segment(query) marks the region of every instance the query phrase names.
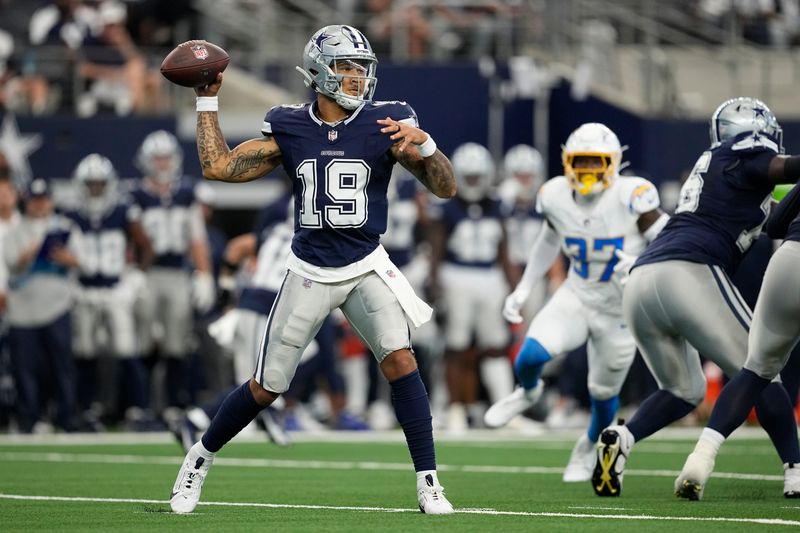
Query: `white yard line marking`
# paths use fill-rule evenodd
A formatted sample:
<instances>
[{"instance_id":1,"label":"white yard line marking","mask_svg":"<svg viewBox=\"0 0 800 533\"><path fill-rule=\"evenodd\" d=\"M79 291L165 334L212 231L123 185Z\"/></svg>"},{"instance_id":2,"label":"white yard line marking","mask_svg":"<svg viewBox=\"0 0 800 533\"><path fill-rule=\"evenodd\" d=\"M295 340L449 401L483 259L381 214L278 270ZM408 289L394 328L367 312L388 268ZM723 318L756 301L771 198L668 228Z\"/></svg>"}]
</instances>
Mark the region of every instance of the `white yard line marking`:
<instances>
[{"instance_id":1,"label":"white yard line marking","mask_svg":"<svg viewBox=\"0 0 800 533\"><path fill-rule=\"evenodd\" d=\"M69 463L134 464L179 465L183 459L176 456L155 456L96 454L17 452L0 452L0 461ZM335 461L254 459L220 457L215 459L214 465L245 467L301 469L336 470L380 470L405 471L410 467L408 463L398 463L367 461ZM563 474L563 467L521 466L483 465L453 465L439 464L437 470L452 472L510 474ZM716 472L711 475L715 478L760 481L783 481L783 476L727 472ZM627 469L625 475L660 477L676 477L680 471L669 470Z\"/></svg>"},{"instance_id":2,"label":"white yard line marking","mask_svg":"<svg viewBox=\"0 0 800 533\"><path fill-rule=\"evenodd\" d=\"M770 525L800 526L800 521L769 518L700 517L692 516L666 516L650 515L598 514L547 512L500 511L492 509L457 509L455 513L500 516L544 517L590 519L608 519L666 521L692 521L746 523ZM317 505L285 504L259 503L253 502L199 502L201 506L248 507L263 508L296 509L396 513L417 513L418 509L373 507ZM73 502L108 503L167 504L166 500L77 497L17 495L13 494L0 494L0 499L31 501L50 501Z\"/></svg>"}]
</instances>

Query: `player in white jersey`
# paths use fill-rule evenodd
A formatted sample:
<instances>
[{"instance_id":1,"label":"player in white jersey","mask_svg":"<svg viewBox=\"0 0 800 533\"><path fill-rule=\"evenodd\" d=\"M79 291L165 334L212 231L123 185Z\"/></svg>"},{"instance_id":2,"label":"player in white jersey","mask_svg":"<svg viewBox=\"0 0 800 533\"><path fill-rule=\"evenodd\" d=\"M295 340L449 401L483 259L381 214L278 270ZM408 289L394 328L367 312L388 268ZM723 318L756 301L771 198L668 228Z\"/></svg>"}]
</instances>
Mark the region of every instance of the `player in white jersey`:
<instances>
[{"instance_id":1,"label":"player in white jersey","mask_svg":"<svg viewBox=\"0 0 800 533\"><path fill-rule=\"evenodd\" d=\"M638 255L666 223L668 216L660 210L657 189L647 180L637 177L620 177L622 148L615 134L603 124L589 123L581 126L570 135L562 151L565 175L553 178L543 185L537 197L537 210L548 222L531 250L522 280L506 300L503 315L511 322L521 322L520 310L527 299L532 286L544 273L561 250L570 258L570 269L566 280L532 322L514 365L515 373L521 385L511 395L492 406L486 414L485 423L492 427L499 427L534 404L543 389L540 377L542 367L553 355L573 350L586 342L589 361L588 389L590 393L592 417L590 427L577 441L563 477L566 482L588 481L591 477L595 456L595 444L600 433L611 422L619 406L618 395L634 357L636 345L623 319L621 306L622 284L627 273L628 257Z\"/></svg>"}]
</instances>

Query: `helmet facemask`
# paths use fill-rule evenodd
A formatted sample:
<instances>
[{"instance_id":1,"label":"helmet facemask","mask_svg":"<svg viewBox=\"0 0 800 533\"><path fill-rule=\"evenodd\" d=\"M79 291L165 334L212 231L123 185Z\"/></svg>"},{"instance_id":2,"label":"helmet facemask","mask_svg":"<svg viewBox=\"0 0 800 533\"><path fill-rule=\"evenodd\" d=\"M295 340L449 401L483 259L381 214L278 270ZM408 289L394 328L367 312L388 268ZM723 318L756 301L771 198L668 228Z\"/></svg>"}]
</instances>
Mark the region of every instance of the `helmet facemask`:
<instances>
[{"instance_id":1,"label":"helmet facemask","mask_svg":"<svg viewBox=\"0 0 800 533\"><path fill-rule=\"evenodd\" d=\"M598 193L609 187L617 171L611 155L602 153L592 153L574 152L572 153L565 153L563 163L566 176L571 187L580 194L585 196Z\"/></svg>"},{"instance_id":2,"label":"helmet facemask","mask_svg":"<svg viewBox=\"0 0 800 533\"><path fill-rule=\"evenodd\" d=\"M329 97L346 110L354 110L367 101L371 101L374 94L377 82L376 72L377 60L366 37L358 30L349 26L327 26L314 34L306 46L303 56L303 67L295 67L303 75L305 84L319 93ZM355 80L358 85L357 94L351 94L346 88Z\"/></svg>"}]
</instances>

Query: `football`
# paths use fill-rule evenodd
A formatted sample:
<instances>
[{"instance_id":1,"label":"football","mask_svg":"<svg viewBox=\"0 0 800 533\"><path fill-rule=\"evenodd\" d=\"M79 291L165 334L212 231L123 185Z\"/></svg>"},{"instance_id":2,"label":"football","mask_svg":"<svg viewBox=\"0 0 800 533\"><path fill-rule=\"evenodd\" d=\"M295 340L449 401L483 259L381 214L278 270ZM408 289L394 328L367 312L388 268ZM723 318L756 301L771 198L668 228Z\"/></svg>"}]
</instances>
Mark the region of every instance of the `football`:
<instances>
[{"instance_id":1,"label":"football","mask_svg":"<svg viewBox=\"0 0 800 533\"><path fill-rule=\"evenodd\" d=\"M228 53L220 47L204 40L191 40L178 45L164 59L160 68L162 75L170 81L178 85L188 87L200 87L208 84L216 79L217 74L225 70L230 60Z\"/></svg>"}]
</instances>

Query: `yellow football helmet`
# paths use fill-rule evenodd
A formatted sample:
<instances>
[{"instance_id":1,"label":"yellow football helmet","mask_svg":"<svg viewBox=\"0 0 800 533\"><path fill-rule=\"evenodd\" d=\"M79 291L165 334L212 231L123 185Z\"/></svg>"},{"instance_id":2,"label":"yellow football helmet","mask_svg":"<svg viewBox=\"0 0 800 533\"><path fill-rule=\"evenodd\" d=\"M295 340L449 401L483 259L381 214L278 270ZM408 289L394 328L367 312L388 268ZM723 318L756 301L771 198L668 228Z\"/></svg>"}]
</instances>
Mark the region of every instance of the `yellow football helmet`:
<instances>
[{"instance_id":1,"label":"yellow football helmet","mask_svg":"<svg viewBox=\"0 0 800 533\"><path fill-rule=\"evenodd\" d=\"M622 154L622 148L616 135L605 125L598 123L588 123L582 125L573 132L562 147L562 162L569 185L581 195L588 195L595 194L609 187L618 174L620 169Z\"/></svg>"}]
</instances>

